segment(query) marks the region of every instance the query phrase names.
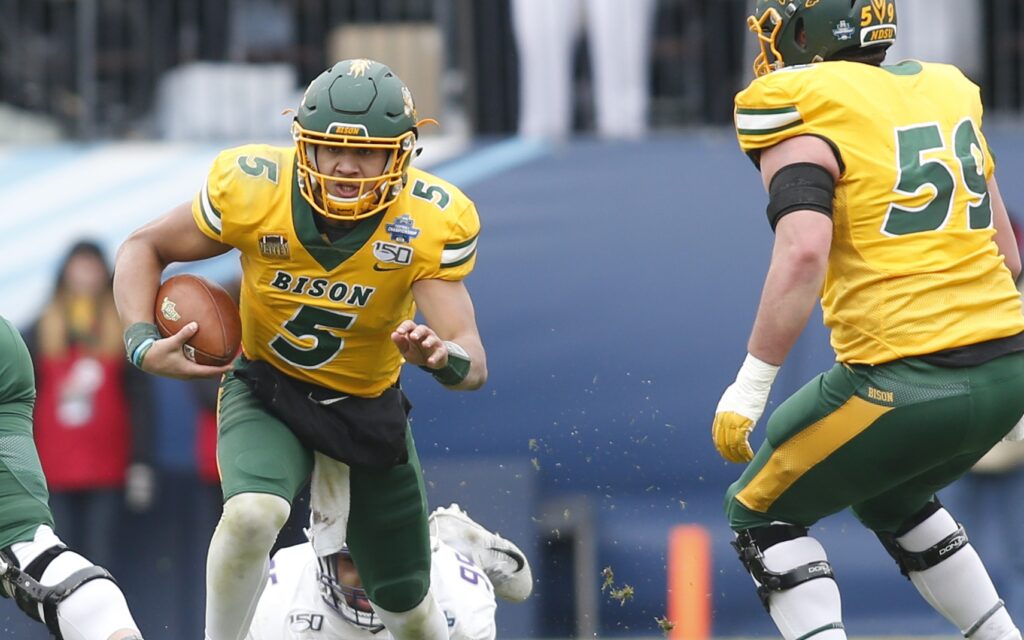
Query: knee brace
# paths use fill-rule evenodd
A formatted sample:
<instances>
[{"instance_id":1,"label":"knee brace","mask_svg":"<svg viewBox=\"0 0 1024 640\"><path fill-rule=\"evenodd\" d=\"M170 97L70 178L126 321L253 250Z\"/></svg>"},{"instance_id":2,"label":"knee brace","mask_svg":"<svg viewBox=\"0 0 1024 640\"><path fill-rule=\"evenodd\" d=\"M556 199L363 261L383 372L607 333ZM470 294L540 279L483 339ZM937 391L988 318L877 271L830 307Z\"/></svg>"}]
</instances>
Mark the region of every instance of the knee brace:
<instances>
[{"instance_id":1,"label":"knee brace","mask_svg":"<svg viewBox=\"0 0 1024 640\"><path fill-rule=\"evenodd\" d=\"M895 533L875 532L885 548L894 559L902 574L907 577L930 604L958 627L966 638L976 637L987 639L1009 637L1017 632L980 559L972 549L964 529L936 499L914 514Z\"/></svg>"},{"instance_id":2,"label":"knee brace","mask_svg":"<svg viewBox=\"0 0 1024 640\"><path fill-rule=\"evenodd\" d=\"M918 552L912 552L905 549L900 545L897 539L905 535L923 523L936 513L943 509L941 503L935 499L914 515L894 533L876 532L877 536L885 549L895 561L902 574L909 579L909 572L920 572L937 565L951 557L970 543L962 524L957 523L955 529L929 548Z\"/></svg>"},{"instance_id":3,"label":"knee brace","mask_svg":"<svg viewBox=\"0 0 1024 640\"><path fill-rule=\"evenodd\" d=\"M773 546L785 541L807 536L808 530L804 527L785 524L775 524L767 526L740 531L732 544L738 553L740 561L758 584L757 593L766 611L770 611L769 598L772 593L789 590L807 581L822 578L835 579L829 561L823 560L804 564L783 572L769 571L764 561L764 551Z\"/></svg>"},{"instance_id":4,"label":"knee brace","mask_svg":"<svg viewBox=\"0 0 1024 640\"><path fill-rule=\"evenodd\" d=\"M0 550L0 596L13 597L19 608L33 619L46 625L53 636L58 640L63 638L58 621L57 611L59 604L88 582L99 579L106 579L116 583L108 571L95 565L74 571L63 577L57 584L45 586L40 581L44 572L57 557L69 550L46 528L54 542L40 551L29 547L29 553L20 555L33 556L22 569L18 554L10 547Z\"/></svg>"}]
</instances>

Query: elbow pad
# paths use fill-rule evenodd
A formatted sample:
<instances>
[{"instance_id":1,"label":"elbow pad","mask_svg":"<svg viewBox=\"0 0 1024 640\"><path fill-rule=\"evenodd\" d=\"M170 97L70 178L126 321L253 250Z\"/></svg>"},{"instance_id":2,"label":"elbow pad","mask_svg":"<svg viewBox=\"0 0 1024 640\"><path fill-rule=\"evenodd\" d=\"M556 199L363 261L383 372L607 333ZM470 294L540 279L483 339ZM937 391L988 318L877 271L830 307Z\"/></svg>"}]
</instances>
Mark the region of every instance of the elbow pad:
<instances>
[{"instance_id":1,"label":"elbow pad","mask_svg":"<svg viewBox=\"0 0 1024 640\"><path fill-rule=\"evenodd\" d=\"M766 213L773 232L782 217L795 211L806 210L817 211L831 218L833 213L833 201L835 189L835 181L830 172L820 165L812 163L795 163L782 168L773 176L769 188L770 198Z\"/></svg>"}]
</instances>

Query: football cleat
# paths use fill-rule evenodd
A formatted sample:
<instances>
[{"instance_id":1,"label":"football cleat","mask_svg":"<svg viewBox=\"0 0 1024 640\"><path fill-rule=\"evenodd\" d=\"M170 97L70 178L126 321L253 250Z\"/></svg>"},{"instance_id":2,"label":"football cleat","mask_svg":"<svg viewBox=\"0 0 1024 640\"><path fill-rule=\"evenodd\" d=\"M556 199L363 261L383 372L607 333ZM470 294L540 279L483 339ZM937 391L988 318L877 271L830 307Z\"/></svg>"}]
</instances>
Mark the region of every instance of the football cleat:
<instances>
[{"instance_id":1,"label":"football cleat","mask_svg":"<svg viewBox=\"0 0 1024 640\"><path fill-rule=\"evenodd\" d=\"M455 502L448 507L439 507L429 516L430 533L458 551L471 558L484 572L493 585L495 594L503 599L515 602L522 602L531 594L533 585L532 572L525 554L513 543L497 534L490 531L469 517Z\"/></svg>"}]
</instances>

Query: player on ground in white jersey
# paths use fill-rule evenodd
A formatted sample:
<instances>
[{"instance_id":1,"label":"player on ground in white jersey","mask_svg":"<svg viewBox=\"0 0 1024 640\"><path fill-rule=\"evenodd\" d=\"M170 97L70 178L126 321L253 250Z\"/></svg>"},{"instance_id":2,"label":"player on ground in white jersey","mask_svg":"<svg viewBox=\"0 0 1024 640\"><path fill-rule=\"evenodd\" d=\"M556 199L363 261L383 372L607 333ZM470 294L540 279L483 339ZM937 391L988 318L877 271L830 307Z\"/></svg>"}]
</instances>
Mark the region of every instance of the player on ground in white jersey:
<instances>
[{"instance_id":1,"label":"player on ground in white jersey","mask_svg":"<svg viewBox=\"0 0 1024 640\"><path fill-rule=\"evenodd\" d=\"M311 542L279 550L273 557L269 579L259 602L246 640L389 640L391 636L371 606L347 549L325 558L316 558ZM456 503L446 508L438 508L429 517L431 540L431 584L447 619L450 640L492 640L495 636L495 595L514 602L525 601L532 589L532 574L526 556L517 546L473 521Z\"/></svg>"}]
</instances>

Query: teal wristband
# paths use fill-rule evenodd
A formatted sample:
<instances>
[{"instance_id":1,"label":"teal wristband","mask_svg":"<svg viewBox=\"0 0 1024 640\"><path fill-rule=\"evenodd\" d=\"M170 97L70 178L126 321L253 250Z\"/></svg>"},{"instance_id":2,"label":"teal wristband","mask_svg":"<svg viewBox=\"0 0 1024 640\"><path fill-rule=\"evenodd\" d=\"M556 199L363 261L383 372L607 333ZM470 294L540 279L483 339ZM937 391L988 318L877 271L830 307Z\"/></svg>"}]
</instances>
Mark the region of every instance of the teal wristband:
<instances>
[{"instance_id":1,"label":"teal wristband","mask_svg":"<svg viewBox=\"0 0 1024 640\"><path fill-rule=\"evenodd\" d=\"M156 325L152 323L139 322L133 324L126 329L124 333L124 339L126 354L130 362L135 366L141 368L144 357L153 343L162 338Z\"/></svg>"},{"instance_id":2,"label":"teal wristband","mask_svg":"<svg viewBox=\"0 0 1024 640\"><path fill-rule=\"evenodd\" d=\"M462 382L468 376L471 366L471 359L467 352L459 345L450 341L444 341L448 354L448 363L440 369L434 369L424 366L419 367L429 373L441 384L447 386L455 386Z\"/></svg>"}]
</instances>

